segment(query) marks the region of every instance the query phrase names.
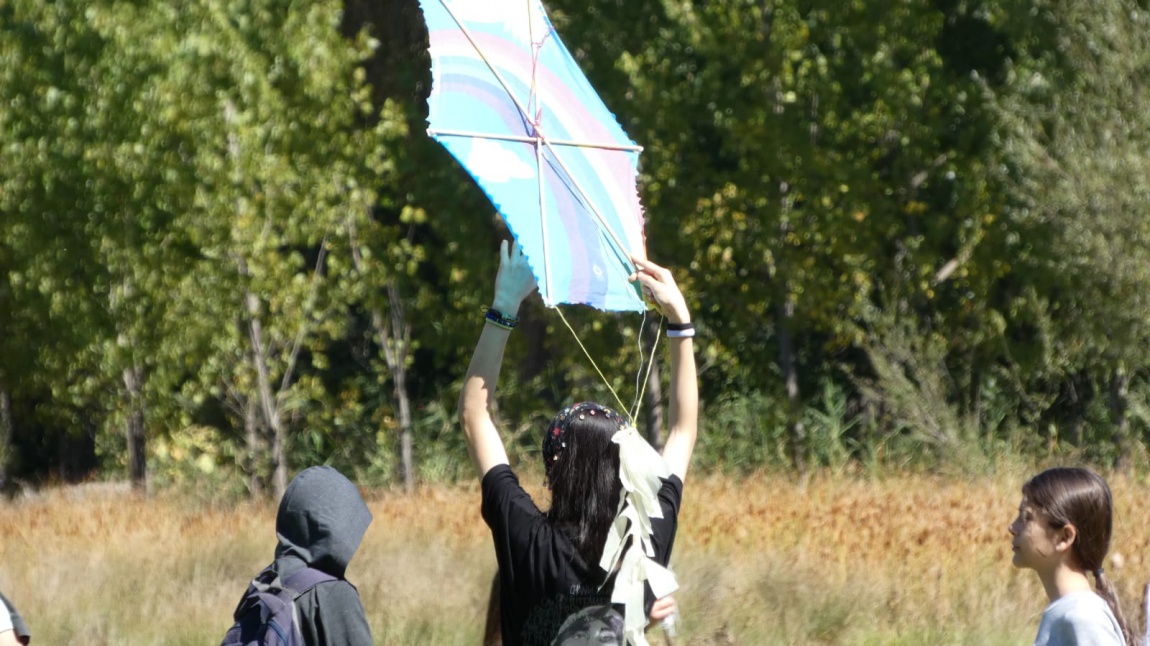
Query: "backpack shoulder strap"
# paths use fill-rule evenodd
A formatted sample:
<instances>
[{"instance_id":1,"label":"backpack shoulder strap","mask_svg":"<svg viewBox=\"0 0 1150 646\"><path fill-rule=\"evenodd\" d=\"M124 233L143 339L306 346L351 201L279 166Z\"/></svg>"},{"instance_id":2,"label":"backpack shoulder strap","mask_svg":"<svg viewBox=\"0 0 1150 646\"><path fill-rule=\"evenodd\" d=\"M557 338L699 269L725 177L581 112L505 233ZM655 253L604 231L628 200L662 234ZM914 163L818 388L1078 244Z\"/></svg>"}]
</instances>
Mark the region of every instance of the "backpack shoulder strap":
<instances>
[{"instance_id":1,"label":"backpack shoulder strap","mask_svg":"<svg viewBox=\"0 0 1150 646\"><path fill-rule=\"evenodd\" d=\"M311 589L320 584L325 582L338 580L338 578L327 573L310 567L305 567L283 580L282 584L284 590L289 592L293 598L297 598Z\"/></svg>"}]
</instances>

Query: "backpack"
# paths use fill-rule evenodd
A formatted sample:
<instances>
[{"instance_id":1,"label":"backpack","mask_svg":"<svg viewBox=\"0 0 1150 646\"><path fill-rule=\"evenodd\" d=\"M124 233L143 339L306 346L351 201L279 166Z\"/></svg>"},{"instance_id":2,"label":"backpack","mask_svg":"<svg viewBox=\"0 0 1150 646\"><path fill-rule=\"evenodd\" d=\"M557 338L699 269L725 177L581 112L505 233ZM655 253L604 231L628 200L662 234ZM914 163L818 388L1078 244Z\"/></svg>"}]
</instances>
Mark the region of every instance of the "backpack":
<instances>
[{"instance_id":1,"label":"backpack","mask_svg":"<svg viewBox=\"0 0 1150 646\"><path fill-rule=\"evenodd\" d=\"M270 569L260 573L249 585L234 614L236 622L226 634L220 646L306 646L297 623L295 600L301 595L321 583L336 580L333 576L312 568L306 567L281 581L278 574Z\"/></svg>"}]
</instances>

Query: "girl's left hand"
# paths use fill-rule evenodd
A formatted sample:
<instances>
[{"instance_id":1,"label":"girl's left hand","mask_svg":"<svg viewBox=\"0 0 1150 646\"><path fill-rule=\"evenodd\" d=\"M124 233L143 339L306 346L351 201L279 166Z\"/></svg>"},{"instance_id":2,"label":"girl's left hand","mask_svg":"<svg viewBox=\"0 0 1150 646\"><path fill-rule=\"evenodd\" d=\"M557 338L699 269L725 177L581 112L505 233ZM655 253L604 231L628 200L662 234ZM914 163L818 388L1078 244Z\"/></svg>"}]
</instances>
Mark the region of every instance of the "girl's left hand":
<instances>
[{"instance_id":1,"label":"girl's left hand","mask_svg":"<svg viewBox=\"0 0 1150 646\"><path fill-rule=\"evenodd\" d=\"M515 317L523 300L536 290L537 286L533 273L519 245L503 240L500 246L500 265L495 283L495 294L492 307L506 316Z\"/></svg>"}]
</instances>

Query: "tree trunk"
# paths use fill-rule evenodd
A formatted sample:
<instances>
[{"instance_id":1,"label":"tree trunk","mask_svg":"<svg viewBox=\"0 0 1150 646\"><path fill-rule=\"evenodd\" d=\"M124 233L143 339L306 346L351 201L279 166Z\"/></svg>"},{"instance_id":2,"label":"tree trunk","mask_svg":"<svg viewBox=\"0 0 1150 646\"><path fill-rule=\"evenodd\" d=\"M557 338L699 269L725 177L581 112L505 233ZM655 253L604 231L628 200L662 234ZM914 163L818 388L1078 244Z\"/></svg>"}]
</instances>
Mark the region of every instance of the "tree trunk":
<instances>
[{"instance_id":1,"label":"tree trunk","mask_svg":"<svg viewBox=\"0 0 1150 646\"><path fill-rule=\"evenodd\" d=\"M1129 438L1128 394L1129 376L1123 367L1117 367L1111 371L1109 387L1109 403L1113 428L1113 440L1116 450L1115 467L1120 470L1127 470L1131 465L1131 450Z\"/></svg>"},{"instance_id":2,"label":"tree trunk","mask_svg":"<svg viewBox=\"0 0 1150 646\"><path fill-rule=\"evenodd\" d=\"M11 409L11 401L8 389L0 385L0 492L6 487L9 477L12 452L11 446L14 435L14 424Z\"/></svg>"},{"instance_id":3,"label":"tree trunk","mask_svg":"<svg viewBox=\"0 0 1150 646\"><path fill-rule=\"evenodd\" d=\"M390 304L390 315L387 319L379 309L373 309L371 313L376 339L392 377L393 389L399 422L400 440L400 464L406 492L413 492L415 487L412 424L410 409L410 399L406 386L406 359L410 341L411 325L405 322L405 312L397 285L392 281L387 287ZM398 340L393 334L396 329L400 330ZM352 257L358 257L357 250Z\"/></svg>"},{"instance_id":4,"label":"tree trunk","mask_svg":"<svg viewBox=\"0 0 1150 646\"><path fill-rule=\"evenodd\" d=\"M270 467L272 474L275 499L281 500L288 486L288 462L286 456L286 432L281 422L277 421L276 425L271 431L272 446L270 455L271 459Z\"/></svg>"},{"instance_id":5,"label":"tree trunk","mask_svg":"<svg viewBox=\"0 0 1150 646\"><path fill-rule=\"evenodd\" d=\"M243 402L243 410L246 450L244 467L249 477L249 494L254 498L262 498L265 492L265 480L260 461L261 445L260 428L258 418L258 408L254 401L248 400Z\"/></svg>"},{"instance_id":6,"label":"tree trunk","mask_svg":"<svg viewBox=\"0 0 1150 646\"><path fill-rule=\"evenodd\" d=\"M387 286L390 315L387 325L383 324L382 314L374 311L373 318L376 322L377 332L384 351L384 356L392 375L400 426L400 460L406 492L414 492L415 484L412 425L409 396L406 386L406 376L407 358L410 346L411 326L406 320L406 312L398 284L392 279Z\"/></svg>"},{"instance_id":7,"label":"tree trunk","mask_svg":"<svg viewBox=\"0 0 1150 646\"><path fill-rule=\"evenodd\" d=\"M658 450L662 450L665 439L664 435L665 423L663 412L663 396L661 386L660 366L657 358L652 354L657 350L655 344L659 330L660 322L658 318L649 315L645 319L641 333L643 339L649 339L644 345L644 354L648 357L650 369L645 376L646 385L643 397L642 404L646 414L643 419L645 434L649 443ZM647 366L643 366L642 370L647 370Z\"/></svg>"},{"instance_id":8,"label":"tree trunk","mask_svg":"<svg viewBox=\"0 0 1150 646\"><path fill-rule=\"evenodd\" d=\"M249 337L252 348L252 357L255 363L260 404L271 441L270 462L273 491L276 499L281 499L286 490L288 481L287 475L288 471L284 449L286 441L276 394L272 390L263 341L262 323L259 316L259 300L255 294L248 291L245 295L245 302L249 316Z\"/></svg>"},{"instance_id":9,"label":"tree trunk","mask_svg":"<svg viewBox=\"0 0 1150 646\"><path fill-rule=\"evenodd\" d=\"M981 438L983 406L981 386L981 378L982 370L974 352L972 352L969 376L970 381L968 387L968 409L967 413L969 418L975 429L976 434Z\"/></svg>"},{"instance_id":10,"label":"tree trunk","mask_svg":"<svg viewBox=\"0 0 1150 646\"><path fill-rule=\"evenodd\" d=\"M400 453L405 489L408 494L414 492L415 483L412 424L409 402L405 386L396 380L395 391L399 410L400 432L401 444Z\"/></svg>"},{"instance_id":11,"label":"tree trunk","mask_svg":"<svg viewBox=\"0 0 1150 646\"><path fill-rule=\"evenodd\" d=\"M378 309L371 312L377 342L380 347L392 378L400 431L400 450L399 461L406 491L410 493L414 491L414 466L412 428L410 409L410 400L406 387L406 346L404 341L392 341L392 326L397 320L402 321L402 305L398 317L394 309L389 323ZM398 290L389 285L388 290L390 294L398 295ZM411 326L407 326L405 336L409 336Z\"/></svg>"},{"instance_id":12,"label":"tree trunk","mask_svg":"<svg viewBox=\"0 0 1150 646\"><path fill-rule=\"evenodd\" d=\"M808 476L806 432L802 417L802 401L793 336L793 325L795 302L791 296L782 253L775 253L779 260L769 268L770 275L766 278L775 285L774 314L779 353L778 361L785 385L788 403L788 435L793 466L799 475L800 484L805 485ZM780 215L778 236L778 249L785 249L791 228L789 218L792 206L788 183L782 180L778 185Z\"/></svg>"},{"instance_id":13,"label":"tree trunk","mask_svg":"<svg viewBox=\"0 0 1150 646\"><path fill-rule=\"evenodd\" d=\"M143 397L142 392L143 375L140 368L134 366L123 370L123 380L128 401L128 414L126 432L129 473L131 485L134 490L141 492L146 491L146 441Z\"/></svg>"},{"instance_id":14,"label":"tree trunk","mask_svg":"<svg viewBox=\"0 0 1150 646\"><path fill-rule=\"evenodd\" d=\"M784 380L788 403L788 425L793 465L802 481L806 482L807 474L806 437L805 428L802 418L802 405L796 356L791 329L794 312L794 302L786 294L785 282L780 292L784 295L775 307L776 325L779 349L779 361Z\"/></svg>"},{"instance_id":15,"label":"tree trunk","mask_svg":"<svg viewBox=\"0 0 1150 646\"><path fill-rule=\"evenodd\" d=\"M412 422L409 394L406 385L406 370L411 338L411 325L406 319L406 311L398 283L392 278L386 285L389 311L387 317L378 307L371 310L372 322L377 343L392 377L396 408L399 420L400 440L400 465L406 490L409 494L414 491L415 485ZM350 247L354 266L362 274L366 271L354 222L349 218L348 225Z\"/></svg>"},{"instance_id":16,"label":"tree trunk","mask_svg":"<svg viewBox=\"0 0 1150 646\"><path fill-rule=\"evenodd\" d=\"M1072 406L1072 418L1070 422L1069 439L1073 446L1078 447L1082 446L1084 439L1084 431L1086 423L1085 408L1082 404L1076 383L1079 379L1079 375L1072 375L1065 383L1065 398Z\"/></svg>"},{"instance_id":17,"label":"tree trunk","mask_svg":"<svg viewBox=\"0 0 1150 646\"><path fill-rule=\"evenodd\" d=\"M398 286L395 281L391 281L387 286L391 316L390 327L392 331L400 330L399 339L392 338L395 348L390 361L395 395L398 409L401 443L400 453L405 489L409 493L414 492L415 482L413 447L412 422L408 392L406 386L406 361L409 348L411 327L405 320L405 309Z\"/></svg>"}]
</instances>

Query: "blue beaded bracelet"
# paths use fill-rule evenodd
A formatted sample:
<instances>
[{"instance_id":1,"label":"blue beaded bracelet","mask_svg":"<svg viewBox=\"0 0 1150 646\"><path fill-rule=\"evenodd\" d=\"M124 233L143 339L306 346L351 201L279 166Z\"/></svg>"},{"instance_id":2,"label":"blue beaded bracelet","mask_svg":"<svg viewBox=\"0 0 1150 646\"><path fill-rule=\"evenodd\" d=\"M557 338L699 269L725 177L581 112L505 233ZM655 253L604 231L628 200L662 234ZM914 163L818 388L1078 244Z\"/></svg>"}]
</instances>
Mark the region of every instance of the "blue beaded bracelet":
<instances>
[{"instance_id":1,"label":"blue beaded bracelet","mask_svg":"<svg viewBox=\"0 0 1150 646\"><path fill-rule=\"evenodd\" d=\"M487 307L485 311L485 318L486 322L506 330L512 330L518 324L519 319L515 317L509 317L491 307Z\"/></svg>"}]
</instances>

